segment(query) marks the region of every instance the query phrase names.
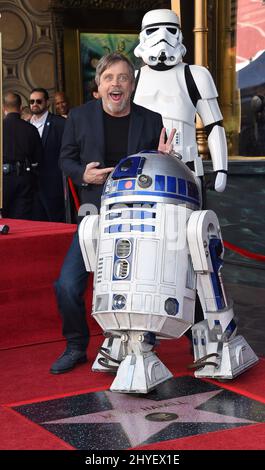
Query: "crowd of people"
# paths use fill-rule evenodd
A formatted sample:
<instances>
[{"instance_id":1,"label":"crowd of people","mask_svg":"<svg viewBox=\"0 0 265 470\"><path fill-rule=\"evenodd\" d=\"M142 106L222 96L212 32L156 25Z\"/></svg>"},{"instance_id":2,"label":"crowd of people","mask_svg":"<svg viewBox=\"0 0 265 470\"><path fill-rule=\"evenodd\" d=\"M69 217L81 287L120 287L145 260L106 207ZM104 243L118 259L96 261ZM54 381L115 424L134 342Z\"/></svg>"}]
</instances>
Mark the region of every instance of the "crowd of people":
<instances>
[{"instance_id":1,"label":"crowd of people","mask_svg":"<svg viewBox=\"0 0 265 470\"><path fill-rule=\"evenodd\" d=\"M55 93L54 104L57 114L50 112L50 100L47 90L43 88L33 88L30 94L28 106L22 107L22 100L20 96L12 91L7 92L3 97L3 199L2 216L6 218L12 218L44 221L65 222L65 212L64 181L62 172L59 167L59 158L66 117L70 108L68 99L63 92Z\"/></svg>"},{"instance_id":2,"label":"crowd of people","mask_svg":"<svg viewBox=\"0 0 265 470\"><path fill-rule=\"evenodd\" d=\"M52 102L46 89L40 87L32 89L27 106L22 106L22 99L17 93L10 91L4 94L3 99L3 198L2 217L42 221L67 222L67 208L71 203L69 197L69 188L67 179L59 167L59 158L65 124L70 108L70 102L65 92L59 91L55 93ZM93 82L90 86L91 99L98 98L97 84ZM53 103L54 113L49 109Z\"/></svg>"},{"instance_id":3,"label":"crowd of people","mask_svg":"<svg viewBox=\"0 0 265 470\"><path fill-rule=\"evenodd\" d=\"M138 87L135 94L135 71L132 64L125 55L115 52L102 57L96 67L95 83L90 87L91 100L81 106L70 109L69 101L64 92L56 92L54 96L56 114L49 112L50 102L48 92L43 88L34 88L29 95L29 106L22 108L21 97L11 91L4 96L3 157L4 182L3 187L3 217L59 222L66 222L66 191L68 178L77 189L80 205L92 206L99 212L103 186L109 175L124 156L134 154L142 150L149 151L156 150L171 154L174 145L181 145L182 153L177 153L198 176L203 176L203 168L197 149L195 126L195 114L200 114L208 136L208 142L216 176L215 189L220 192L224 190L227 178L227 148L221 113L217 101L217 92L211 76L205 68L182 63L182 57L185 53L178 17L171 10L155 10L153 20L164 11L164 23L153 22L155 28L150 28L149 13L143 21L142 42L135 51L136 56L148 60L137 77ZM66 340L66 348L50 367L51 374L62 374L71 370L78 364L86 362L89 333L84 296L88 283L88 277L79 242L77 230L66 256L58 279L55 283L55 293L62 320L63 334ZM174 37L175 51L167 57L164 50L160 51L161 42L173 47L166 39L156 40L158 65L153 65L154 55L147 54L148 44L147 37L157 31L162 24L161 36L170 34ZM159 92L167 87L169 71L174 80L175 92L171 101L175 105L177 99L181 98L174 110L175 114L162 116L164 95ZM201 307L197 300L195 322L204 318ZM170 122L168 137L162 120L166 123ZM150 106L151 95L156 106Z\"/></svg>"}]
</instances>

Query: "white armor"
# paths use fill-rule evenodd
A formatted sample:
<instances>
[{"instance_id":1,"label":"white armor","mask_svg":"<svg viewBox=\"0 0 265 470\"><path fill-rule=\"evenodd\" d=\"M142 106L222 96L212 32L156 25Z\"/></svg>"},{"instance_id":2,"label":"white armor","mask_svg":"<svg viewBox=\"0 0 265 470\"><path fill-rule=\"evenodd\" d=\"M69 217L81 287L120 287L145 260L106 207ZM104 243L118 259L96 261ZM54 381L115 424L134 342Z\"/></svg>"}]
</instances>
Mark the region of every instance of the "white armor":
<instances>
[{"instance_id":1,"label":"white armor","mask_svg":"<svg viewBox=\"0 0 265 470\"><path fill-rule=\"evenodd\" d=\"M154 10L149 12L143 17L142 24L142 30L140 34L140 43L135 50L135 55L142 58L146 64L154 66L156 65L162 60L166 66L171 66L178 63L186 53L186 49L182 42L182 36L179 19L175 13L171 10L162 9L164 10ZM163 60L160 55L164 56Z\"/></svg>"},{"instance_id":2,"label":"white armor","mask_svg":"<svg viewBox=\"0 0 265 470\"><path fill-rule=\"evenodd\" d=\"M168 136L172 128L176 129L174 144L174 151L181 156L184 162L194 162L195 172L197 176L203 175L203 167L201 159L198 153L196 138L195 120L196 112L200 115L202 121L208 132L208 144L213 164L213 169L217 174L215 182L215 189L220 192L225 190L227 166L227 147L224 129L221 124L222 117L217 100L218 94L212 78L207 68L195 65L189 66L181 61L186 50L182 43L182 36L179 26L179 20L176 14L170 10L163 9L150 11L144 16L140 36L140 43L134 51L136 56L142 58L147 65L143 66L138 73L137 84L134 98L134 102L161 114Z\"/></svg>"},{"instance_id":3,"label":"white armor","mask_svg":"<svg viewBox=\"0 0 265 470\"><path fill-rule=\"evenodd\" d=\"M93 370L102 371L116 370L117 374L111 386L112 391L132 393L146 393L172 376L170 372L152 350L157 338L179 338L194 322L194 310L196 291L204 308L205 319L193 327L193 338L195 357L196 377L233 378L254 364L258 359L244 339L236 335L236 325L233 319L233 311L226 299L220 273L223 254L223 247L218 219L213 211L201 211L201 200L200 187L192 171L176 157L158 152L143 152L123 159L108 178L103 191L100 216L88 216L80 223L79 234L80 244L87 271L94 271L93 316L108 336L93 365Z\"/></svg>"}]
</instances>

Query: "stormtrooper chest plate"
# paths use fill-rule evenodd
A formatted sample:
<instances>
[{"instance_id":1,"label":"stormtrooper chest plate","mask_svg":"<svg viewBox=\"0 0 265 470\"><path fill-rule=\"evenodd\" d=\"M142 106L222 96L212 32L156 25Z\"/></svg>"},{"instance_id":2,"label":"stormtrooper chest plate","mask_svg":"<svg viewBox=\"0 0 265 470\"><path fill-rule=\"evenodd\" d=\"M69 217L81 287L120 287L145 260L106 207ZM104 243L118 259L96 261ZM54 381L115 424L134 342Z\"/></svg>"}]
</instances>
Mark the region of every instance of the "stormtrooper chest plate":
<instances>
[{"instance_id":1,"label":"stormtrooper chest plate","mask_svg":"<svg viewBox=\"0 0 265 470\"><path fill-rule=\"evenodd\" d=\"M145 107L161 114L163 118L176 121L184 122L189 125L194 126L194 122L196 110L192 103L187 89L184 72L185 64L181 63L167 71L157 71L152 69L148 66L144 66L141 70L140 77L138 82L134 100L135 103Z\"/></svg>"}]
</instances>

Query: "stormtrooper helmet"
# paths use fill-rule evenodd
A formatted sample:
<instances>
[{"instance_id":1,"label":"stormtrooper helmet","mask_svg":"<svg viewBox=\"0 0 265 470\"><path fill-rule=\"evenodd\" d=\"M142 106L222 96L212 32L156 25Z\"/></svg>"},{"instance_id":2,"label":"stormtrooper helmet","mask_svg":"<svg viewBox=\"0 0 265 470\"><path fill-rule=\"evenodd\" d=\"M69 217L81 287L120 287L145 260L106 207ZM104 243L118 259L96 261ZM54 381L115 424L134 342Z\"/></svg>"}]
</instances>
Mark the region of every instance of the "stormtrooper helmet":
<instances>
[{"instance_id":1,"label":"stormtrooper helmet","mask_svg":"<svg viewBox=\"0 0 265 470\"><path fill-rule=\"evenodd\" d=\"M142 29L139 37L140 41L139 45L135 48L134 53L137 57L141 57L147 65L154 66L161 64L165 66L173 66L181 61L186 52L186 49L182 42L183 37L180 28L180 22L179 18L174 11L167 9L158 9L156 10L151 10L144 15L142 22Z\"/></svg>"}]
</instances>

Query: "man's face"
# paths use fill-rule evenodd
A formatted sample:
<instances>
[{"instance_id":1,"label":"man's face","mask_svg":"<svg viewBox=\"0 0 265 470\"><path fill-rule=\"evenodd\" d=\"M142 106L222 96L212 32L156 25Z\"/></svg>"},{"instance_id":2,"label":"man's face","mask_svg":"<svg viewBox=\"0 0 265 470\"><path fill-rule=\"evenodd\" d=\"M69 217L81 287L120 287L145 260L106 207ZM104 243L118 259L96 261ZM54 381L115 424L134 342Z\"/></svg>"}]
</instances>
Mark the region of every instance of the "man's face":
<instances>
[{"instance_id":1,"label":"man's face","mask_svg":"<svg viewBox=\"0 0 265 470\"><path fill-rule=\"evenodd\" d=\"M55 95L54 101L57 114L62 115L67 115L69 110L69 107L64 95L64 94L59 93Z\"/></svg>"},{"instance_id":2,"label":"man's face","mask_svg":"<svg viewBox=\"0 0 265 470\"><path fill-rule=\"evenodd\" d=\"M129 68L126 62L119 61L107 68L101 75L98 89L100 96L102 99L103 107L104 111L113 116L120 117L130 114L130 98L134 88L134 81L131 76Z\"/></svg>"},{"instance_id":3,"label":"man's face","mask_svg":"<svg viewBox=\"0 0 265 470\"><path fill-rule=\"evenodd\" d=\"M48 109L48 100L45 100L44 94L41 92L32 92L30 96L30 100L29 100L31 112L35 115L39 115L40 116L45 113Z\"/></svg>"}]
</instances>

